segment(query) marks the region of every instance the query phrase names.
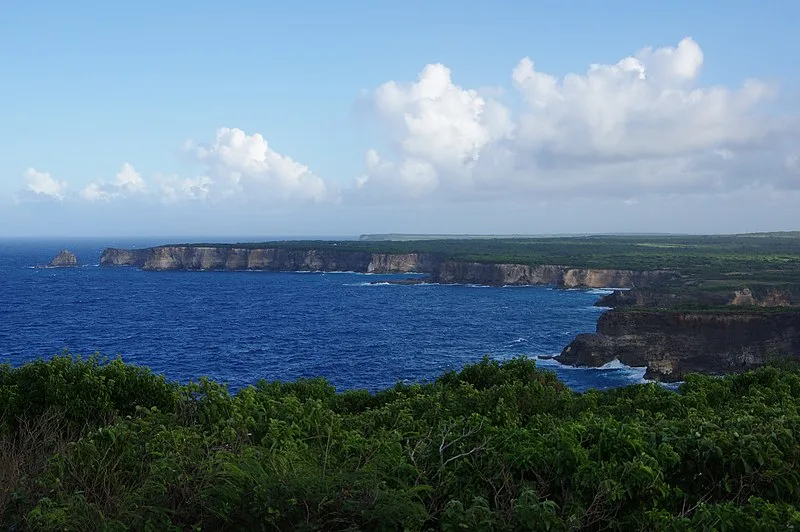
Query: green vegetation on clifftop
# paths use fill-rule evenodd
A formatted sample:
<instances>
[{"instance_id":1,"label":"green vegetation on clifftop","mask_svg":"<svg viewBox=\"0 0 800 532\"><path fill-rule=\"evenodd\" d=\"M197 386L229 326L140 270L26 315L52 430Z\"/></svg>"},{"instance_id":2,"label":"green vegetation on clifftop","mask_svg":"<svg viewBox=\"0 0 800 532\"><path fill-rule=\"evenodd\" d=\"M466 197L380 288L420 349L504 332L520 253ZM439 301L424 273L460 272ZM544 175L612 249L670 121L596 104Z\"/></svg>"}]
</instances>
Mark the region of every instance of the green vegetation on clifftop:
<instances>
[{"instance_id":1,"label":"green vegetation on clifftop","mask_svg":"<svg viewBox=\"0 0 800 532\"><path fill-rule=\"evenodd\" d=\"M705 278L720 276L769 276L771 280L797 280L790 275L800 272L800 237L788 237L781 233L756 236L747 235L677 236L600 236L578 237L458 239L391 241L315 241L305 240L226 244L204 243L179 244L175 245L250 248L277 248L306 250L355 251L389 253L432 253L444 259L493 263L513 263L534 265L553 264L579 268L599 268L640 270L677 269L688 275L699 275Z\"/></svg>"},{"instance_id":2,"label":"green vegetation on clifftop","mask_svg":"<svg viewBox=\"0 0 800 532\"><path fill-rule=\"evenodd\" d=\"M549 372L536 369L534 362L520 358L501 364L487 359L425 385L399 385L376 394L359 391L338 393L323 379L258 384L233 395L211 380L182 386L120 361L103 363L64 356L15 368L0 365L0 528L48 530L428 530L783 530L800 526L800 378L797 369L771 367L721 379L690 375L677 394L652 383L605 392L572 393Z\"/></svg>"}]
</instances>

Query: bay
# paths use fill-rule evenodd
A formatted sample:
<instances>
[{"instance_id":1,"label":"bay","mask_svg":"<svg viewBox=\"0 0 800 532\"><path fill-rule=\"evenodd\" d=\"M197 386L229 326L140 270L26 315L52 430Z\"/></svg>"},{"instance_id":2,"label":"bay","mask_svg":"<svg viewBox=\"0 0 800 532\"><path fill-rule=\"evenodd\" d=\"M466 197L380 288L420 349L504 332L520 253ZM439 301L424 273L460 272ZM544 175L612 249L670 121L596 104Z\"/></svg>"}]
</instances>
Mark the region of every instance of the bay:
<instances>
[{"instance_id":1,"label":"bay","mask_svg":"<svg viewBox=\"0 0 800 532\"><path fill-rule=\"evenodd\" d=\"M491 287L448 285L390 285L382 282L410 275L369 275L353 273L191 272L146 272L133 268L100 268L98 264L103 247L141 247L185 240L78 240L69 241L27 240L0 240L0 361L17 365L63 352L120 357L126 362L146 366L172 380L187 382L205 376L227 383L232 391L264 379L292 380L304 377L325 377L340 390L358 388L377 390L402 382L425 382L487 356L500 360L518 356L536 357L557 355L578 333L591 332L604 309L593 306L603 290L560 290L549 287ZM612 363L602 368L571 368L545 358L536 364L552 371L573 390L604 389L642 381L644 370ZM39 268L65 247L75 252L83 265L76 268Z\"/></svg>"}]
</instances>

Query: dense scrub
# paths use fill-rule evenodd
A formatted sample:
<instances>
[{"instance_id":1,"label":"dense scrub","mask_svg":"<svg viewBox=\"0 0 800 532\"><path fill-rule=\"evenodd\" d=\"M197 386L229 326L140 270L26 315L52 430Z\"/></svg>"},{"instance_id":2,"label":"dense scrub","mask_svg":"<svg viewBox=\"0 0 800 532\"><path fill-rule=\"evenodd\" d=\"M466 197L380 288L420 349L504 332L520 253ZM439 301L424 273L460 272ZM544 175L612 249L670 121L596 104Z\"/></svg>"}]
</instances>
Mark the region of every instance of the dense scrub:
<instances>
[{"instance_id":1,"label":"dense scrub","mask_svg":"<svg viewBox=\"0 0 800 532\"><path fill-rule=\"evenodd\" d=\"M533 361L518 359L500 364L487 359L425 385L400 385L373 395L362 391L338 393L324 380L260 384L233 395L209 380L182 387L119 361L78 360L65 356L16 368L0 365L0 524L16 529L102 530L217 530L427 530L782 530L800 526L800 374L795 368L769 368L725 378L690 376L677 394L654 384L583 394L572 393L550 373L537 370Z\"/></svg>"}]
</instances>

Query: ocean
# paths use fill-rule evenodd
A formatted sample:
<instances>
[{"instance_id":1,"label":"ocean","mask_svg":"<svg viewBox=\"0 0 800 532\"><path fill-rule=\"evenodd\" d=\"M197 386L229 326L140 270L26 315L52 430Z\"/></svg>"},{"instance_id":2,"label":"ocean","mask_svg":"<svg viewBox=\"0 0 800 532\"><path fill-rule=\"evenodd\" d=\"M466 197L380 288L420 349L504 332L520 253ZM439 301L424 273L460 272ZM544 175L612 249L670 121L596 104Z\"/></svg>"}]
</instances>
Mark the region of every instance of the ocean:
<instances>
[{"instance_id":1,"label":"ocean","mask_svg":"<svg viewBox=\"0 0 800 532\"><path fill-rule=\"evenodd\" d=\"M121 357L125 362L148 367L171 380L186 382L205 376L226 384L234 391L261 380L286 380L323 376L340 390L360 388L375 391L398 383L428 382L448 370L456 370L487 355L498 360L519 356L534 358L558 354L578 333L594 331L598 316L607 309L593 306L604 290L561 290L550 287L492 287L426 284L393 286L384 282L410 275L370 275L353 273L191 272L146 272L133 268L101 268L98 264L102 248L159 245L169 241L107 239L63 241L37 240L0 240L0 362L15 366L68 351L74 354ZM548 359L537 359L537 365L552 371L573 390L606 389L643 381L644 369L612 363L600 368L572 368ZM43 268L62 248L74 251L83 265L76 268Z\"/></svg>"}]
</instances>

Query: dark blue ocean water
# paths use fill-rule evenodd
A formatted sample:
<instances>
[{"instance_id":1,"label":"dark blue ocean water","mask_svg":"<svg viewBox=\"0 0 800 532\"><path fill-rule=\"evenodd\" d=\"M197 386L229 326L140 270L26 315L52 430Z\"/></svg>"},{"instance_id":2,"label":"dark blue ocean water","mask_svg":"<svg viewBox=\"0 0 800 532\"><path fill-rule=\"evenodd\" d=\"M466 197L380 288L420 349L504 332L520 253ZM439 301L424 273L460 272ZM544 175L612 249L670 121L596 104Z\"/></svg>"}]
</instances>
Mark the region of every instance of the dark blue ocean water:
<instances>
[{"instance_id":1,"label":"dark blue ocean water","mask_svg":"<svg viewBox=\"0 0 800 532\"><path fill-rule=\"evenodd\" d=\"M425 381L488 355L499 360L521 355L532 357L556 354L580 332L592 332L602 309L593 306L602 290L560 290L544 287L409 286L369 284L408 275L367 275L351 273L187 272L144 272L134 268L98 268L102 248L156 245L165 241L79 240L74 241L0 241L0 361L17 365L68 350L73 353L121 356L126 362L147 366L170 379L184 382L206 376L226 382L234 390L262 379L292 380L301 377L325 376L339 389L360 388L374 390L404 382ZM552 370L573 389L607 388L641 381L644 370L613 364L597 370L565 367L551 360L539 360L538 365ZM84 265L78 268L44 269L34 267L46 263L64 247L73 250Z\"/></svg>"}]
</instances>

